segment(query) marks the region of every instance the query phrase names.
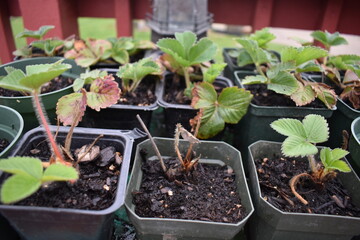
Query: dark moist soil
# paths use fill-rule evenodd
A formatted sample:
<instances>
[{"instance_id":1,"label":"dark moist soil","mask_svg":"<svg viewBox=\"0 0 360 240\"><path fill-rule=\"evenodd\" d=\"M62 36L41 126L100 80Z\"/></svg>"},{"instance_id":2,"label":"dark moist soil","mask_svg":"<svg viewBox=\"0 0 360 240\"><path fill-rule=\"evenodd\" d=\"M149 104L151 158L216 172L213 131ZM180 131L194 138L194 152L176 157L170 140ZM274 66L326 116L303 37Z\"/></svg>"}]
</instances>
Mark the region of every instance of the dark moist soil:
<instances>
[{"instance_id":1,"label":"dark moist soil","mask_svg":"<svg viewBox=\"0 0 360 240\"><path fill-rule=\"evenodd\" d=\"M38 191L29 197L21 201L16 203L16 205L49 207L94 210L102 210L111 206L115 199L119 174L119 167L116 163L112 162L102 168L100 165L100 157L96 160L88 163L79 163L80 174L79 179L73 184L66 182L54 182L45 187L44 186ZM29 149L36 149L35 154L29 152L24 155L27 156L38 157L44 161L49 159L50 153L46 141L42 141L38 143L32 143L32 147ZM99 143L101 149L106 148Z\"/></svg>"},{"instance_id":2,"label":"dark moist soil","mask_svg":"<svg viewBox=\"0 0 360 240\"><path fill-rule=\"evenodd\" d=\"M164 100L169 103L172 104L179 104L190 105L191 103L191 99L184 95L184 90L186 87L185 80L183 77L176 74L170 74L172 75L167 75L165 81L165 85ZM213 84L217 93L220 94L220 93L223 88L223 87L218 85L215 81Z\"/></svg>"},{"instance_id":3,"label":"dark moist soil","mask_svg":"<svg viewBox=\"0 0 360 240\"><path fill-rule=\"evenodd\" d=\"M71 85L73 83L74 79L73 79L60 76L55 78L48 83L42 86L41 91L42 95L44 93L54 92L53 91L59 90ZM1 88L0 89L0 96L8 97L12 97L27 96L23 93L18 91L14 91Z\"/></svg>"},{"instance_id":4,"label":"dark moist soil","mask_svg":"<svg viewBox=\"0 0 360 240\"><path fill-rule=\"evenodd\" d=\"M275 155L271 157L262 159L256 159L255 162L259 178L259 181L263 198L277 208L283 211L288 212L307 213L326 214L357 217L360 217L360 208L352 204L351 197L338 178L334 178L321 185L316 184L308 178L301 178L296 187L298 193L310 203L307 205L302 204L293 194L289 186L289 182L292 177L300 173L306 172L308 169L308 161L301 160L298 158L283 158ZM292 206L287 199L293 201L294 205ZM339 199L340 203L336 200Z\"/></svg>"},{"instance_id":5,"label":"dark moist soil","mask_svg":"<svg viewBox=\"0 0 360 240\"><path fill-rule=\"evenodd\" d=\"M267 89L267 85L263 84L254 84L252 85L247 85L246 84L245 89L249 90L254 96L252 100L252 103L259 106L286 106L295 107L296 105L293 100L290 99L290 97L275 92ZM326 107L319 99L315 99L314 101L309 104L302 106L303 107L322 108L326 108Z\"/></svg>"},{"instance_id":6,"label":"dark moist soil","mask_svg":"<svg viewBox=\"0 0 360 240\"><path fill-rule=\"evenodd\" d=\"M142 167L143 173L143 179L139 191L133 193L135 208L135 212L142 217L150 217L180 219L209 221L231 223L235 223L240 221L247 215L246 210L241 204L240 197L236 191L235 174L228 170L228 166L198 164L196 170L192 172L191 176L185 178L183 175L177 177L176 181L170 182L164 177L158 161L149 161L149 163L144 163ZM176 166L179 162L174 158L170 158L165 160L167 166Z\"/></svg>"},{"instance_id":7,"label":"dark moist soil","mask_svg":"<svg viewBox=\"0 0 360 240\"><path fill-rule=\"evenodd\" d=\"M122 95L118 103L121 104L127 105L144 106L148 106L154 103L157 99L155 93L156 82L158 78L159 77L153 76L147 76L141 82L138 87L137 87L133 93L129 93L129 92L124 95ZM121 81L117 76L116 78L123 93L123 90L121 85Z\"/></svg>"},{"instance_id":8,"label":"dark moist soil","mask_svg":"<svg viewBox=\"0 0 360 240\"><path fill-rule=\"evenodd\" d=\"M10 144L8 140L4 138L0 138L0 153Z\"/></svg>"}]
</instances>

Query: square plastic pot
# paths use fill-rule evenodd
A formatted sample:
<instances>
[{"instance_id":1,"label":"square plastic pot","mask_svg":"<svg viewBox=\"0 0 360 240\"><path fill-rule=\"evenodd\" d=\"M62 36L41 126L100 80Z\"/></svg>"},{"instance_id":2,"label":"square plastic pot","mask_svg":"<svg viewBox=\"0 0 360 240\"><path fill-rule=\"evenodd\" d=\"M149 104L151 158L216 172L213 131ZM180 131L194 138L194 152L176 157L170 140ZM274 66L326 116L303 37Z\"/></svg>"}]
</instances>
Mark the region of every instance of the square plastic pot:
<instances>
[{"instance_id":1,"label":"square plastic pot","mask_svg":"<svg viewBox=\"0 0 360 240\"><path fill-rule=\"evenodd\" d=\"M25 70L28 65L53 63L62 59L64 59L63 63L71 64L72 68L60 75L67 77L74 79L78 78L80 74L85 72L86 69L81 67L76 64L74 60L57 57L39 57L37 58L31 58L23 59L5 64L0 66L0 76L5 76L7 74L4 67L13 67L17 69ZM38 121L34 112L32 102L32 96L10 97L0 96L0 105L4 105L12 108L19 112L22 116L24 120L24 130L27 131L38 126L39 126ZM57 102L59 98L65 95L73 92L72 85L71 85L59 90L53 91L48 93L40 94L44 107L47 112L50 121L54 124L56 124L56 115L55 111Z\"/></svg>"},{"instance_id":2,"label":"square plastic pot","mask_svg":"<svg viewBox=\"0 0 360 240\"><path fill-rule=\"evenodd\" d=\"M351 127L351 134L349 144L349 148L350 156L349 161L354 169L358 176L360 176L360 117L358 117L352 122Z\"/></svg>"},{"instance_id":3,"label":"square plastic pot","mask_svg":"<svg viewBox=\"0 0 360 240\"><path fill-rule=\"evenodd\" d=\"M246 114L236 126L234 137L234 146L241 151L246 162L248 152L247 147L251 144L259 140L278 141L282 141L286 138L269 127L272 122L280 118L295 118L301 120L308 114L317 114L322 116L327 119L331 117L335 109L332 110L325 108L297 107L275 106L259 106L251 103ZM243 88L241 81L245 76L254 75L254 72L245 71L235 71L236 85Z\"/></svg>"},{"instance_id":4,"label":"square plastic pot","mask_svg":"<svg viewBox=\"0 0 360 240\"><path fill-rule=\"evenodd\" d=\"M118 181L116 196L113 204L108 208L101 210L85 210L43 207L29 206L0 205L0 212L10 223L23 239L30 240L100 240L109 239L110 235L112 231L114 214L124 203L126 185L128 176L130 159L132 144L132 139L125 134L119 131L115 131L102 129L95 129L75 128L72 143L72 148L78 148L85 144L91 143L97 137L101 134L105 136L98 141L98 145L113 146L123 155L123 160ZM26 133L19 142L12 155L21 155L31 147L30 143L34 141L39 142L45 140L42 128L36 128ZM57 139L60 142L64 141L69 128L64 127L60 127ZM52 131L56 130L57 126L52 126Z\"/></svg>"},{"instance_id":5,"label":"square plastic pot","mask_svg":"<svg viewBox=\"0 0 360 240\"><path fill-rule=\"evenodd\" d=\"M257 141L249 146L249 159L247 162L249 181L251 194L255 208L255 212L249 221L248 235L251 240L305 240L349 240L356 236L360 237L360 218L354 217L321 214L297 213L284 212L276 208L263 199L258 179L257 171L255 166L254 159L262 158L270 156L274 154L281 154L281 143L266 141ZM360 180L353 171L349 173L338 173L338 177L350 194L355 205L360 206ZM303 161L308 161L305 157Z\"/></svg>"},{"instance_id":6,"label":"square plastic pot","mask_svg":"<svg viewBox=\"0 0 360 240\"><path fill-rule=\"evenodd\" d=\"M0 139L4 138L9 141L9 145L1 152L0 153L0 158L5 158L19 139L21 135L23 130L24 124L22 117L18 112L11 108L6 106L0 105L0 116L2 116L0 119Z\"/></svg>"},{"instance_id":7,"label":"square plastic pot","mask_svg":"<svg viewBox=\"0 0 360 240\"><path fill-rule=\"evenodd\" d=\"M166 73L160 84L160 89L158 93L158 104L163 108L165 127L165 137L172 137L174 132L175 127L177 123L181 123L183 127L190 131L191 128L189 120L195 117L198 111L189 105L183 104L174 104L166 102L164 98L165 92L166 82L171 82L168 84L172 84L173 78L173 73ZM230 87L234 86L230 79L220 76L216 78L213 84L218 86L222 88Z\"/></svg>"},{"instance_id":8,"label":"square plastic pot","mask_svg":"<svg viewBox=\"0 0 360 240\"><path fill-rule=\"evenodd\" d=\"M135 212L135 207L132 201L132 192L139 190L142 179L142 173L141 169L142 159L140 152L143 148L148 152L147 161L157 159L156 155L148 139L137 146L134 166L130 178L125 200L125 204L129 219L135 227L137 232L141 239L151 240L170 239L194 240L197 239L209 240L214 239L232 239L243 227L253 212L253 208L248 189L243 169L240 152L227 143L211 141L201 141L201 143L193 147L197 154L201 154L201 161L210 164L225 164L229 166L234 170L236 177L237 190L240 196L242 203L246 210L247 215L244 219L237 223L222 223L194 220L171 219L163 218L148 218L138 216ZM173 149L174 143L174 139L162 138L154 138L157 145L162 156L176 156ZM186 151L188 143L182 140L180 142L180 151Z\"/></svg>"}]
</instances>

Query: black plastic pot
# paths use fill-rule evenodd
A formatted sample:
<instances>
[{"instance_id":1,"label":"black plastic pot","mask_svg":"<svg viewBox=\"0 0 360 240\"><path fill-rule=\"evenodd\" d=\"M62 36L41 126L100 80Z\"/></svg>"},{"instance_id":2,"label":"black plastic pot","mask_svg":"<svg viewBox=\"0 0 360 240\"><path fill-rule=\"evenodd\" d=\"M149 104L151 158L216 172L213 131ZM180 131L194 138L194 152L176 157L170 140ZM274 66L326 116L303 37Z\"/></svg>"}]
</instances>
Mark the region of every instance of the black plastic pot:
<instances>
[{"instance_id":1,"label":"black plastic pot","mask_svg":"<svg viewBox=\"0 0 360 240\"><path fill-rule=\"evenodd\" d=\"M172 84L173 78L173 73L166 73L160 84L160 89L158 97L158 104L163 107L165 126L165 137L172 137L177 123L181 123L183 127L190 131L191 128L189 120L196 116L198 110L194 109L190 105L180 104L174 104L166 102L164 99L166 84ZM228 87L232 87L233 85L231 81L223 76L218 76L213 84L223 88Z\"/></svg>"},{"instance_id":2,"label":"black plastic pot","mask_svg":"<svg viewBox=\"0 0 360 240\"><path fill-rule=\"evenodd\" d=\"M331 134L327 144L329 146L332 148L341 147L343 140L343 129L350 135L351 131L351 125L354 120L360 116L360 110L357 110L351 107L338 97L336 106L337 108L329 120L329 125ZM312 81L321 82L323 76L319 75L308 75L308 79ZM331 82L325 78L325 83L331 86Z\"/></svg>"},{"instance_id":3,"label":"black plastic pot","mask_svg":"<svg viewBox=\"0 0 360 240\"><path fill-rule=\"evenodd\" d=\"M360 218L343 216L319 214L283 212L276 208L268 202L264 200L261 191L254 159L267 157L276 154L281 155L281 143L265 141L259 141L249 146L249 159L247 165L249 176L250 189L255 208L255 212L249 221L248 235L251 240L289 240L342 240L359 239L360 235ZM349 173L339 173L337 176L351 195L353 203L360 207L360 180L353 171ZM305 157L303 161L308 161Z\"/></svg>"},{"instance_id":4,"label":"black plastic pot","mask_svg":"<svg viewBox=\"0 0 360 240\"><path fill-rule=\"evenodd\" d=\"M66 59L59 57L40 57L36 58L32 58L24 59L13 62L8 63L0 66L0 76L6 75L5 67L13 67L25 71L27 65L53 63L61 59L64 59L63 63L66 63L72 65L72 68L62 74L62 76L71 78L75 79L80 76L80 74L85 72L86 69L80 67L76 64L74 60ZM24 130L27 131L35 127L40 126L34 112L32 102L32 96L12 97L8 97L0 96L0 104L11 107L17 111L21 114L24 120ZM51 123L56 124L56 114L55 112L56 104L59 98L65 95L73 92L72 85L62 89L40 95L45 109L47 112L49 119Z\"/></svg>"},{"instance_id":5,"label":"black plastic pot","mask_svg":"<svg viewBox=\"0 0 360 240\"><path fill-rule=\"evenodd\" d=\"M22 133L24 125L24 122L21 116L18 112L11 108L6 106L0 105L0 116L2 116L0 119L0 139L5 138L8 142L9 140L9 145L2 151L0 153L0 158L5 158L16 143L19 139Z\"/></svg>"},{"instance_id":6,"label":"black plastic pot","mask_svg":"<svg viewBox=\"0 0 360 240\"><path fill-rule=\"evenodd\" d=\"M349 148L350 156L349 161L351 164L356 173L360 176L360 117L358 117L352 122L351 127L351 134L349 144Z\"/></svg>"},{"instance_id":7,"label":"black plastic pot","mask_svg":"<svg viewBox=\"0 0 360 240\"><path fill-rule=\"evenodd\" d=\"M95 129L75 128L72 147L78 148L85 144L91 143L97 137L101 134L105 136L98 141L98 145L114 146L123 156L123 161L121 166L117 189L117 194L113 204L107 209L97 211L93 210L82 210L28 206L0 205L0 211L8 220L15 229L16 229L23 239L30 240L100 240L109 239L112 230L114 214L124 203L126 185L128 176L132 143L131 132L122 133L121 131L117 131L101 129ZM28 150L32 141L44 141L44 136L41 128L36 128L26 133L21 140L12 155L21 155ZM69 128L64 127L60 127L57 139L60 142L64 141ZM52 131L56 131L56 126L52 126Z\"/></svg>"},{"instance_id":8,"label":"black plastic pot","mask_svg":"<svg viewBox=\"0 0 360 240\"><path fill-rule=\"evenodd\" d=\"M234 146L241 151L246 162L247 159L247 147L251 144L259 140L278 141L283 141L286 137L275 132L270 126L272 122L280 118L296 118L302 120L307 114L317 114L329 119L335 110L330 110L326 108L295 107L275 106L259 106L251 103L246 114L236 126L234 137ZM255 75L252 72L240 71L235 72L236 84L240 87L244 87L241 83L241 79L248 75Z\"/></svg>"},{"instance_id":9,"label":"black plastic pot","mask_svg":"<svg viewBox=\"0 0 360 240\"><path fill-rule=\"evenodd\" d=\"M135 228L140 239L153 240L170 239L185 240L190 240L201 239L205 240L218 239L231 239L239 232L240 232L251 215L253 211L253 207L248 190L242 164L240 152L228 144L223 142L209 141L203 141L194 147L194 151L201 156L201 162L211 164L228 165L234 170L236 177L237 190L239 193L242 203L246 210L247 216L241 221L235 224L193 220L176 219L139 217L135 212L135 207L132 201L132 192L137 191L140 187L142 176L141 166L142 162L141 151L145 149L148 152L146 161L158 160L149 140L147 140L137 145L136 155L133 169L130 178L125 201L125 205L127 210L128 216ZM162 156L176 156L173 148L174 144L174 139L160 138L154 138L157 145ZM180 140L180 151L185 151L188 146L188 142Z\"/></svg>"},{"instance_id":10,"label":"black plastic pot","mask_svg":"<svg viewBox=\"0 0 360 240\"><path fill-rule=\"evenodd\" d=\"M150 124L153 111L159 107L156 101L150 105L146 106L139 106L120 104L115 104L105 109L102 109L98 112L89 108L88 107L86 111L80 126L85 127L95 128L114 129L129 129L138 128L142 129L136 117L138 113L142 119L147 126L151 125ZM154 93L157 97L160 90L160 88L158 81L155 86ZM116 74L118 70L110 69L101 69L109 73ZM146 81L146 79L143 80Z\"/></svg>"}]
</instances>

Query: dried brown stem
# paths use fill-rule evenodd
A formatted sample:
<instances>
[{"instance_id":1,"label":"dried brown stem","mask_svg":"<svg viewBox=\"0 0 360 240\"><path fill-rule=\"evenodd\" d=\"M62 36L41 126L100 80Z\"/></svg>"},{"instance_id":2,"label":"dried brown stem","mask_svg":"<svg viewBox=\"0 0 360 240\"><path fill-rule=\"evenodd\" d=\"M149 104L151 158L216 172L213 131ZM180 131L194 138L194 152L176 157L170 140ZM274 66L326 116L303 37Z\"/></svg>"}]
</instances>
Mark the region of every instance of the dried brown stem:
<instances>
[{"instance_id":1,"label":"dried brown stem","mask_svg":"<svg viewBox=\"0 0 360 240\"><path fill-rule=\"evenodd\" d=\"M201 123L201 119L203 114L202 110L200 110L198 115L198 119L194 134L194 137L198 137L197 136ZM192 150L194 143L192 142L190 142L190 145L187 152L185 159L185 161L190 161L190 157L191 157Z\"/></svg>"},{"instance_id":2,"label":"dried brown stem","mask_svg":"<svg viewBox=\"0 0 360 240\"><path fill-rule=\"evenodd\" d=\"M160 164L165 174L166 172L167 174L167 169L165 165L161 155L148 129L144 123L139 115L137 114L136 116L142 127L147 134L151 142L155 152L158 158L159 158Z\"/></svg>"},{"instance_id":3,"label":"dried brown stem","mask_svg":"<svg viewBox=\"0 0 360 240\"><path fill-rule=\"evenodd\" d=\"M290 187L292 191L295 196L296 197L305 205L309 204L308 203L296 190L296 185L301 177L308 177L312 179L312 176L307 173L302 173L293 177L290 181Z\"/></svg>"}]
</instances>

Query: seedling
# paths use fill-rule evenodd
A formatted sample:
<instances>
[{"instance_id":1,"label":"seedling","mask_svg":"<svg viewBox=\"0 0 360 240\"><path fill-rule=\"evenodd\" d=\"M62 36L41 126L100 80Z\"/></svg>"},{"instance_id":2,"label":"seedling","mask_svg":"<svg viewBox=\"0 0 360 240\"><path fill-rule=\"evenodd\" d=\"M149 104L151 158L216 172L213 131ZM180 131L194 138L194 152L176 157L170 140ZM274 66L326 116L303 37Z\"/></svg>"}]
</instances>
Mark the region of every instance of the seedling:
<instances>
[{"instance_id":1,"label":"seedling","mask_svg":"<svg viewBox=\"0 0 360 240\"><path fill-rule=\"evenodd\" d=\"M345 161L339 160L349 153L345 150L338 148L332 150L328 148L322 148L320 152L320 159L322 164L316 162L314 154L318 153L318 149L315 144L327 141L329 137L329 129L325 118L319 115L310 114L305 117L302 122L295 119L280 119L272 122L270 126L276 131L281 134L287 136L287 137L282 144L282 153L286 156L295 157L302 156L307 156L311 173L302 173L295 176L290 180L290 186L294 194L303 204L307 205L308 203L296 190L296 185L301 177L307 177L318 184L322 184L329 179L336 176L335 170L343 172L350 172L351 170Z\"/></svg>"},{"instance_id":2,"label":"seedling","mask_svg":"<svg viewBox=\"0 0 360 240\"><path fill-rule=\"evenodd\" d=\"M174 62L175 68L179 68L184 76L186 85L185 95L191 98L190 93L191 95L192 83L190 77L190 70L192 66L197 65L201 63L209 61L213 59L216 53L217 47L212 41L207 38L203 38L196 42L196 35L191 32L187 31L182 33L175 33L175 39L165 38L161 39L157 42L157 46L164 52L171 56L171 61L169 62Z\"/></svg>"},{"instance_id":3,"label":"seedling","mask_svg":"<svg viewBox=\"0 0 360 240\"><path fill-rule=\"evenodd\" d=\"M65 161L63 155L55 141L49 127L47 116L42 104L41 98L39 97L41 86L55 77L67 70L71 68L71 65L62 63L62 60L51 64L30 65L26 67L26 74L22 70L9 67L5 68L8 75L0 79L0 87L11 90L27 92L31 94L33 98L33 105L40 124L44 127L50 149L53 154L50 160L50 164L55 166L43 172L42 165L48 165L42 163L40 159L34 159L15 157L0 161L0 170L14 174L13 176L6 180L2 187L1 194L2 201L5 203L11 203L23 199L38 190L42 182L56 180L76 180L78 177L77 171L71 167L71 163ZM29 166L34 164L34 168ZM24 166L22 163L24 160Z\"/></svg>"},{"instance_id":4,"label":"seedling","mask_svg":"<svg viewBox=\"0 0 360 240\"><path fill-rule=\"evenodd\" d=\"M248 76L242 80L243 85L252 84L266 84L268 89L290 97L294 101L297 106L303 106L312 102L317 98L325 104L327 108L332 109L336 104L336 94L330 87L324 84L311 82L302 79L301 72L316 71L321 71L320 66L312 61L313 60L322 57L327 56L327 51L320 48L308 46L299 48L293 47L286 47L281 53L281 62L271 66L266 73L262 71L260 64L263 62L269 62L268 55L260 48L258 46L256 42L252 40L242 39L240 42L247 51L255 64L257 70L260 75L252 76Z\"/></svg>"},{"instance_id":5,"label":"seedling","mask_svg":"<svg viewBox=\"0 0 360 240\"><path fill-rule=\"evenodd\" d=\"M38 30L34 31L28 30L26 29L15 37L20 38L34 38L38 40L32 42L30 47L26 46L13 52L15 56L27 57L42 56L59 56L63 54L63 52L71 48L72 48L74 41L73 37L69 37L68 39L62 40L56 38L52 38L44 39L45 34L56 27L49 25L41 26ZM33 53L33 48L43 49L44 53Z\"/></svg>"},{"instance_id":6,"label":"seedling","mask_svg":"<svg viewBox=\"0 0 360 240\"><path fill-rule=\"evenodd\" d=\"M244 42L242 40L246 39L249 40L253 40L257 45L260 49L261 50L257 50L259 54L259 58L257 62L255 63L246 48L240 48L230 52L230 55L237 58L237 62L238 66L242 67L251 64L255 64L256 68L258 69L261 66L256 64L259 64L275 63L278 61L276 57L272 55L269 51L265 50L267 49L267 44L271 41L275 39L276 37L275 35L269 32L269 28L264 28L260 30L259 30L247 37L239 38L234 39L240 44L243 45Z\"/></svg>"},{"instance_id":7,"label":"seedling","mask_svg":"<svg viewBox=\"0 0 360 240\"><path fill-rule=\"evenodd\" d=\"M341 45L348 44L347 40L341 36L339 32L336 32L332 34L325 30L326 31L322 31L318 30L311 33L311 36L316 40L320 42L324 45L325 49L329 51L332 46L336 46Z\"/></svg>"},{"instance_id":8,"label":"seedling","mask_svg":"<svg viewBox=\"0 0 360 240\"><path fill-rule=\"evenodd\" d=\"M163 72L162 68L154 61L148 58L146 58L134 63L129 63L125 65L120 67L117 76L121 78L122 80L123 89L124 93L129 92L134 92L144 78L148 75L161 75Z\"/></svg>"},{"instance_id":9,"label":"seedling","mask_svg":"<svg viewBox=\"0 0 360 240\"><path fill-rule=\"evenodd\" d=\"M223 89L219 96L217 94L213 85L208 82L203 82L194 86L193 93L192 106L196 109L200 109L197 116L193 119L189 121L194 128L200 118L201 120L201 125L196 136L201 139L206 139L214 136L223 130L226 124L224 123L237 124L246 113L249 105L253 96L249 91L236 87L228 87Z\"/></svg>"}]
</instances>

